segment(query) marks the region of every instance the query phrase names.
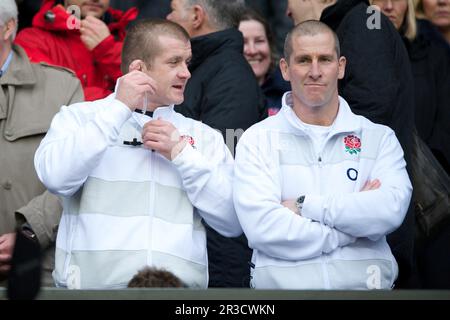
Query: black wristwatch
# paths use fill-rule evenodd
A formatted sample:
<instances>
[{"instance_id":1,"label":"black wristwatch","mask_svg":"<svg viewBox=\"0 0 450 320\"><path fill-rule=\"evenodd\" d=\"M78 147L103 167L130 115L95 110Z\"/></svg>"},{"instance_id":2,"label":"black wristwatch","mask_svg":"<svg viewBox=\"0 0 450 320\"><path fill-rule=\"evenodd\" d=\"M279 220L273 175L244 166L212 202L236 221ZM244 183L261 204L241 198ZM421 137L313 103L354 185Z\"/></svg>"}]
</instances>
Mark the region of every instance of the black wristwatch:
<instances>
[{"instance_id":1,"label":"black wristwatch","mask_svg":"<svg viewBox=\"0 0 450 320\"><path fill-rule=\"evenodd\" d=\"M297 214L301 214L302 208L303 208L303 204L305 199L305 196L303 195L297 198L295 203L297 208Z\"/></svg>"},{"instance_id":2,"label":"black wristwatch","mask_svg":"<svg viewBox=\"0 0 450 320\"><path fill-rule=\"evenodd\" d=\"M23 234L29 239L36 242L37 243L39 243L38 239L35 233L28 222L26 222L21 225L20 230L22 233Z\"/></svg>"}]
</instances>

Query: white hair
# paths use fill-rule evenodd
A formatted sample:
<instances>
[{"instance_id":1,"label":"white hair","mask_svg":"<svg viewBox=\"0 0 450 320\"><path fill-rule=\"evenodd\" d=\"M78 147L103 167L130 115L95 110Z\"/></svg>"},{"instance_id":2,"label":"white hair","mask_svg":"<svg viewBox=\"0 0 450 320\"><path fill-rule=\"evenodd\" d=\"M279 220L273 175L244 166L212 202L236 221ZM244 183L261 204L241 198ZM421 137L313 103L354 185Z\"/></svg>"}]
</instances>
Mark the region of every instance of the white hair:
<instances>
[{"instance_id":1,"label":"white hair","mask_svg":"<svg viewBox=\"0 0 450 320\"><path fill-rule=\"evenodd\" d=\"M17 21L16 22L16 31L15 29L12 36L12 40L14 40L17 31L18 15L18 11L17 6L15 0L1 0L0 3L0 25L4 25L11 20Z\"/></svg>"}]
</instances>

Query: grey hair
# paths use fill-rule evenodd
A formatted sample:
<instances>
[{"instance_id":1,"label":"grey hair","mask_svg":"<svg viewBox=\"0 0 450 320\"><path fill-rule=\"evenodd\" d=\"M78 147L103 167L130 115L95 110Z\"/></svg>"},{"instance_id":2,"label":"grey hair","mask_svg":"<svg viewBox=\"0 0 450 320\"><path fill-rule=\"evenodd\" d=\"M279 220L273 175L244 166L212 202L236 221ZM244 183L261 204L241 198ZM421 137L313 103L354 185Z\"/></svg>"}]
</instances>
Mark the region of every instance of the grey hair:
<instances>
[{"instance_id":1,"label":"grey hair","mask_svg":"<svg viewBox=\"0 0 450 320\"><path fill-rule=\"evenodd\" d=\"M195 5L200 5L205 11L208 16L211 26L219 31L230 28L238 26L239 20L239 15L245 8L245 0L186 0L186 6L191 7Z\"/></svg>"},{"instance_id":2,"label":"grey hair","mask_svg":"<svg viewBox=\"0 0 450 320\"><path fill-rule=\"evenodd\" d=\"M12 40L14 40L16 35L18 22L18 9L15 0L1 0L0 3L0 25L4 25L12 19L17 22L16 23L16 28L13 33L12 38Z\"/></svg>"},{"instance_id":3,"label":"grey hair","mask_svg":"<svg viewBox=\"0 0 450 320\"><path fill-rule=\"evenodd\" d=\"M337 58L340 58L340 45L338 37L334 31L330 27L324 23L316 20L307 20L297 25L287 34L284 45L284 56L285 60L289 63L289 59L292 53L293 49L293 44L292 44L294 36L314 36L319 34L328 33L332 34L335 44L335 51L337 55Z\"/></svg>"}]
</instances>

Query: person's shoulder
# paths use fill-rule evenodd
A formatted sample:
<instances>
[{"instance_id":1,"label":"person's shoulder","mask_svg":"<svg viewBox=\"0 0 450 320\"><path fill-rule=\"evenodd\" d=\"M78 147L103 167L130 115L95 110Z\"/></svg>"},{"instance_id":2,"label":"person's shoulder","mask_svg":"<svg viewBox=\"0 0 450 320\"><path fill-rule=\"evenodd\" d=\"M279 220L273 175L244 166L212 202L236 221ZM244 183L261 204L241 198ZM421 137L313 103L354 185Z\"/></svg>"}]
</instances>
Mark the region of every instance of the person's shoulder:
<instances>
[{"instance_id":1,"label":"person's shoulder","mask_svg":"<svg viewBox=\"0 0 450 320\"><path fill-rule=\"evenodd\" d=\"M272 116L266 118L254 124L244 132L241 138L244 141L249 140L253 141L262 139L266 138L268 134L276 133L280 133L289 131L286 127L286 119L281 108L278 113Z\"/></svg>"},{"instance_id":2,"label":"person's shoulder","mask_svg":"<svg viewBox=\"0 0 450 320\"><path fill-rule=\"evenodd\" d=\"M64 67L52 65L44 62L40 62L38 63L31 63L31 65L37 78L37 81L43 85L53 87L55 91L55 94L63 94L63 92L59 92L59 90L69 90L69 88L75 88L82 85L79 80L75 73L71 70Z\"/></svg>"},{"instance_id":3,"label":"person's shoulder","mask_svg":"<svg viewBox=\"0 0 450 320\"><path fill-rule=\"evenodd\" d=\"M384 135L388 135L395 132L388 126L382 124L376 123L363 116L359 115L355 115L355 117L359 118L362 130L380 133Z\"/></svg>"},{"instance_id":4,"label":"person's shoulder","mask_svg":"<svg viewBox=\"0 0 450 320\"><path fill-rule=\"evenodd\" d=\"M32 63L32 65L36 68L38 68L45 71L46 72L59 74L69 76L72 78L77 78L77 77L74 71L68 68L47 63L48 62L41 62L37 63Z\"/></svg>"},{"instance_id":5,"label":"person's shoulder","mask_svg":"<svg viewBox=\"0 0 450 320\"><path fill-rule=\"evenodd\" d=\"M361 2L349 10L345 15L338 29L351 29L356 36L358 34L363 35L370 35L379 37L383 35L398 33L397 31L389 19L374 7Z\"/></svg>"}]
</instances>

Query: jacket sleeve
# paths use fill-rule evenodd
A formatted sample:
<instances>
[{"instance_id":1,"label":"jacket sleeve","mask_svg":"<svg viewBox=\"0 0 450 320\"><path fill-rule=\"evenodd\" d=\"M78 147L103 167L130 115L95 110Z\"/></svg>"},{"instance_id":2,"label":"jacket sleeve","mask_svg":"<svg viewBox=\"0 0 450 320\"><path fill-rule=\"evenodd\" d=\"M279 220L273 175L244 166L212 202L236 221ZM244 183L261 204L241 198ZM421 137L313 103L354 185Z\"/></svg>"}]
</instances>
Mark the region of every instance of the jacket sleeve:
<instances>
[{"instance_id":1,"label":"jacket sleeve","mask_svg":"<svg viewBox=\"0 0 450 320\"><path fill-rule=\"evenodd\" d=\"M100 107L95 105L78 104L67 107L63 106L60 111L54 118L47 134L36 151L34 162L38 176L50 192L63 196L71 196L79 189L86 180L90 172L97 166L108 146L113 145L118 137L120 129L124 123L131 115L130 109L118 100L114 99L108 104Z\"/></svg>"},{"instance_id":2,"label":"jacket sleeve","mask_svg":"<svg viewBox=\"0 0 450 320\"><path fill-rule=\"evenodd\" d=\"M94 48L92 51L94 59L101 73L105 76L107 76L114 82L122 75L120 65L121 67L121 54L123 43L122 41L116 41L112 35L110 35Z\"/></svg>"},{"instance_id":3,"label":"jacket sleeve","mask_svg":"<svg viewBox=\"0 0 450 320\"><path fill-rule=\"evenodd\" d=\"M296 261L316 257L334 250L338 247L347 245L355 241L355 238L335 229L295 214L290 210L281 205L281 183L280 172L274 150L258 148L264 140L262 136L254 135L250 137L247 131L238 143L235 166L235 175L233 187L235 208L240 222L249 242L250 247L275 258Z\"/></svg>"},{"instance_id":4,"label":"jacket sleeve","mask_svg":"<svg viewBox=\"0 0 450 320\"><path fill-rule=\"evenodd\" d=\"M375 190L345 194L328 195L324 196L312 195L306 195L302 211L303 216L337 229L356 237L367 237L372 240L376 240L392 232L400 226L407 212L412 193L412 186L407 173L402 149L392 130L389 129L380 146L376 162L369 176L369 180L380 179L381 187Z\"/></svg>"},{"instance_id":5,"label":"jacket sleeve","mask_svg":"<svg viewBox=\"0 0 450 320\"><path fill-rule=\"evenodd\" d=\"M172 162L178 170L181 176L183 185L191 202L205 221L218 232L224 236L229 237L236 237L242 234L242 229L237 218L233 203L232 185L233 167L233 159L228 149L219 133L210 131L214 136L214 143L208 147L203 154L188 145L182 151Z\"/></svg>"},{"instance_id":6,"label":"jacket sleeve","mask_svg":"<svg viewBox=\"0 0 450 320\"><path fill-rule=\"evenodd\" d=\"M22 215L26 221L30 224L37 237L42 248L45 249L55 243L58 227L62 212L62 207L58 197L47 191L42 194L34 198L26 205L17 210L16 213Z\"/></svg>"}]
</instances>

